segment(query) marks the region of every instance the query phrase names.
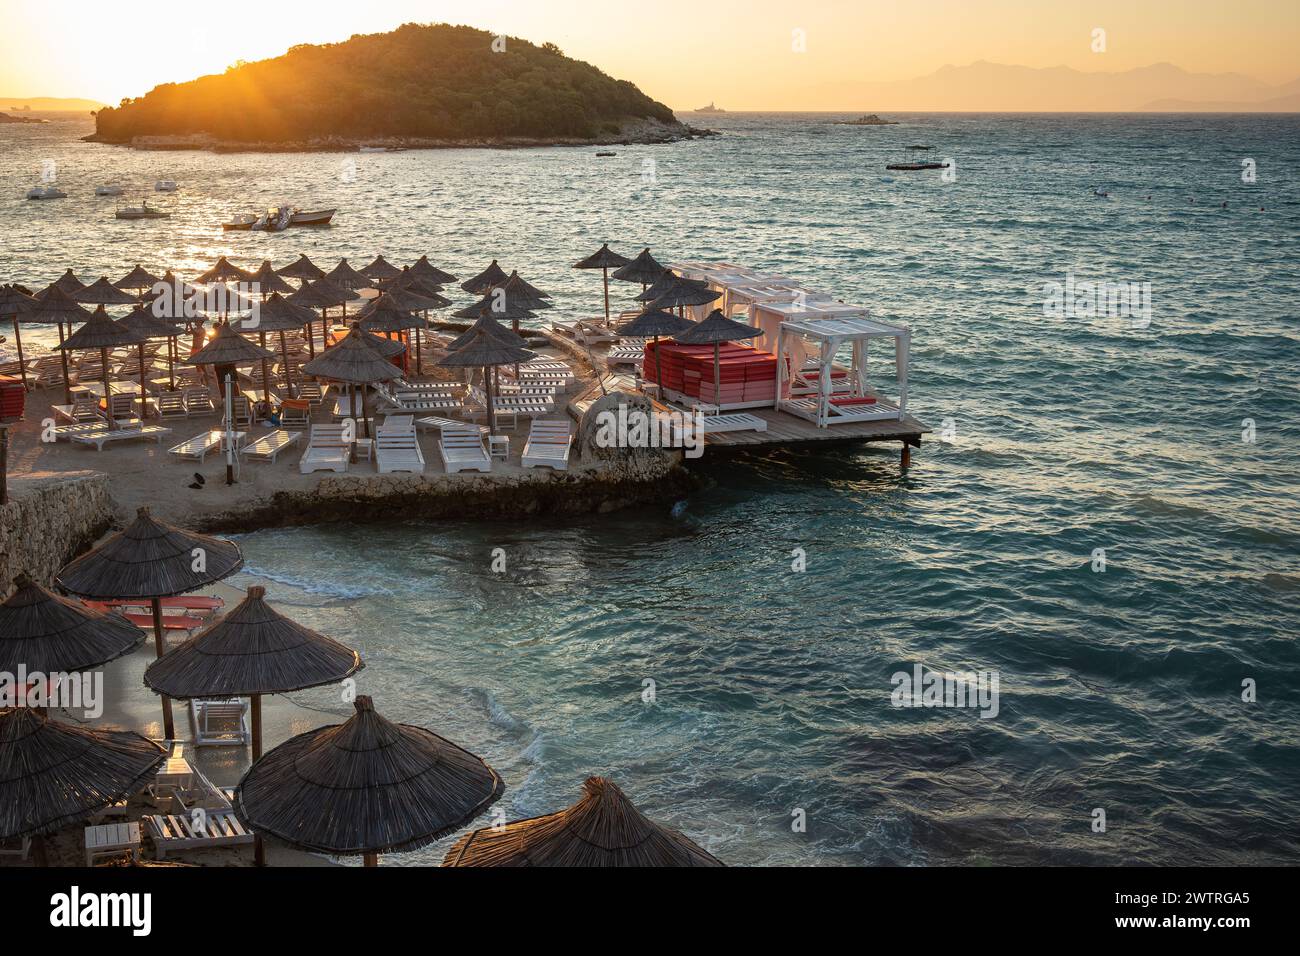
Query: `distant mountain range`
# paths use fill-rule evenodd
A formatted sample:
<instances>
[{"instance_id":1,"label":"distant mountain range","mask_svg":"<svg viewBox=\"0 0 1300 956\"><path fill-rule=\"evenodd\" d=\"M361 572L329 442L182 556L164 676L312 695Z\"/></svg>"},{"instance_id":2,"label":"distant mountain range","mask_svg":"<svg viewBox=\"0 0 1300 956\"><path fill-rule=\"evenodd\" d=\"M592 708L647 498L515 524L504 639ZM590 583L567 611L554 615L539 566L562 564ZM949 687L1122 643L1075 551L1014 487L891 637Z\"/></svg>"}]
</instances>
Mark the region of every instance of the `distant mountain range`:
<instances>
[{"instance_id":1,"label":"distant mountain range","mask_svg":"<svg viewBox=\"0 0 1300 956\"><path fill-rule=\"evenodd\" d=\"M57 111L74 112L88 112L102 109L106 104L93 100L77 98L29 97L16 97L0 96L0 111L12 112L25 111L24 107L36 112L53 112Z\"/></svg>"},{"instance_id":2,"label":"distant mountain range","mask_svg":"<svg viewBox=\"0 0 1300 956\"><path fill-rule=\"evenodd\" d=\"M1017 111L1033 112L1078 111L1113 112L1146 111L1208 111L1283 112L1300 111L1300 79L1276 87L1240 73L1191 73L1167 62L1120 72L1085 72L1066 67L1034 68L979 61L965 66L945 66L928 75L904 81L876 82L839 81L803 91L820 102L842 103L846 109L920 110L990 112Z\"/></svg>"}]
</instances>

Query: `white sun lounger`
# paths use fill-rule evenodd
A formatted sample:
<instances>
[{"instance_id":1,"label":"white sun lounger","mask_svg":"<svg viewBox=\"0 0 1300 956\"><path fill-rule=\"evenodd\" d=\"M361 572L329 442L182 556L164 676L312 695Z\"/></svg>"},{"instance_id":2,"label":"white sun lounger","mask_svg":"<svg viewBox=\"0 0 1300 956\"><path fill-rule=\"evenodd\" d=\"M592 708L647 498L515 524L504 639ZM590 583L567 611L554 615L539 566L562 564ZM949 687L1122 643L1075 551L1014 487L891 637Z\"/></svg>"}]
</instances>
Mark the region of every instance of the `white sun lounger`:
<instances>
[{"instance_id":1,"label":"white sun lounger","mask_svg":"<svg viewBox=\"0 0 1300 956\"><path fill-rule=\"evenodd\" d=\"M302 432L298 431L274 430L260 437L255 441L244 446L240 451L249 459L274 463L279 453L294 445L301 438Z\"/></svg>"},{"instance_id":2,"label":"white sun lounger","mask_svg":"<svg viewBox=\"0 0 1300 956\"><path fill-rule=\"evenodd\" d=\"M194 746L245 746L251 739L248 721L248 703L242 698L222 698L218 699L192 699L189 703L195 733Z\"/></svg>"},{"instance_id":3,"label":"white sun lounger","mask_svg":"<svg viewBox=\"0 0 1300 956\"><path fill-rule=\"evenodd\" d=\"M95 444L97 451L102 451L104 444L116 441L144 438L155 438L160 445L165 436L171 434L172 429L154 425L145 425L138 427L97 431L89 431L69 435L71 441L86 444Z\"/></svg>"},{"instance_id":4,"label":"white sun lounger","mask_svg":"<svg viewBox=\"0 0 1300 956\"><path fill-rule=\"evenodd\" d=\"M443 429L439 441L439 448L446 472L450 474L465 470L491 472L491 460L485 447L481 432L476 428L467 428L463 425L457 429Z\"/></svg>"},{"instance_id":5,"label":"white sun lounger","mask_svg":"<svg viewBox=\"0 0 1300 956\"><path fill-rule=\"evenodd\" d=\"M374 450L377 470L380 474L398 472L424 473L425 463L413 421L409 416L391 416L376 432ZM406 422L394 423L394 418L406 419Z\"/></svg>"},{"instance_id":6,"label":"white sun lounger","mask_svg":"<svg viewBox=\"0 0 1300 956\"><path fill-rule=\"evenodd\" d=\"M196 460L202 463L207 455L221 446L224 434L221 430L210 430L183 442L170 448L168 453L178 458Z\"/></svg>"},{"instance_id":7,"label":"white sun lounger","mask_svg":"<svg viewBox=\"0 0 1300 956\"><path fill-rule=\"evenodd\" d=\"M180 850L251 844L255 836L241 824L232 810L212 810L194 815L151 815L146 818L148 828L155 845L156 858L164 859L167 853ZM196 817L200 819L202 826L195 826Z\"/></svg>"},{"instance_id":8,"label":"white sun lounger","mask_svg":"<svg viewBox=\"0 0 1300 956\"><path fill-rule=\"evenodd\" d=\"M546 466L559 470L566 470L572 439L569 422L565 420L546 419L531 422L530 433L520 461L524 467Z\"/></svg>"},{"instance_id":9,"label":"white sun lounger","mask_svg":"<svg viewBox=\"0 0 1300 956\"><path fill-rule=\"evenodd\" d=\"M344 439L344 426L340 424L313 424L310 429L308 445L300 461L300 472L306 474L321 470L337 472L347 472L350 455L350 443Z\"/></svg>"},{"instance_id":10,"label":"white sun lounger","mask_svg":"<svg viewBox=\"0 0 1300 956\"><path fill-rule=\"evenodd\" d=\"M187 418L191 414L187 405L184 393L180 391L162 391L157 397L157 407L161 418Z\"/></svg>"},{"instance_id":11,"label":"white sun lounger","mask_svg":"<svg viewBox=\"0 0 1300 956\"><path fill-rule=\"evenodd\" d=\"M433 416L419 418L414 421L417 425L442 431L450 429L464 431L474 427L463 421ZM478 430L481 435L487 434L489 430L486 425L479 425Z\"/></svg>"},{"instance_id":12,"label":"white sun lounger","mask_svg":"<svg viewBox=\"0 0 1300 956\"><path fill-rule=\"evenodd\" d=\"M763 419L751 414L741 413L724 413L720 414L702 416L703 432L710 433L751 430L761 432L767 431L768 423Z\"/></svg>"}]
</instances>

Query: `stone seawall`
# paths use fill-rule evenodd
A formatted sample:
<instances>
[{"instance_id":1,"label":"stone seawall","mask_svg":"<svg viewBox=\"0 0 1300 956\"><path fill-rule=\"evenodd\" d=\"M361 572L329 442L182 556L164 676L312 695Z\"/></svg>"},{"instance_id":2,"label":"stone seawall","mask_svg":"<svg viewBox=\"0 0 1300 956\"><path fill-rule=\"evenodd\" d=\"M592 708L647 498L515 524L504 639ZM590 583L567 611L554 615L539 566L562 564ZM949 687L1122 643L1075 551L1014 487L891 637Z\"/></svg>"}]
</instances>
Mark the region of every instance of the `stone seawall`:
<instances>
[{"instance_id":1,"label":"stone seawall","mask_svg":"<svg viewBox=\"0 0 1300 956\"><path fill-rule=\"evenodd\" d=\"M12 590L12 580L22 571L41 584L49 585L57 571L72 558L93 544L113 524L114 505L110 497L108 476L103 473L84 471L29 478L9 478L9 502L0 508L0 597L7 597Z\"/></svg>"}]
</instances>

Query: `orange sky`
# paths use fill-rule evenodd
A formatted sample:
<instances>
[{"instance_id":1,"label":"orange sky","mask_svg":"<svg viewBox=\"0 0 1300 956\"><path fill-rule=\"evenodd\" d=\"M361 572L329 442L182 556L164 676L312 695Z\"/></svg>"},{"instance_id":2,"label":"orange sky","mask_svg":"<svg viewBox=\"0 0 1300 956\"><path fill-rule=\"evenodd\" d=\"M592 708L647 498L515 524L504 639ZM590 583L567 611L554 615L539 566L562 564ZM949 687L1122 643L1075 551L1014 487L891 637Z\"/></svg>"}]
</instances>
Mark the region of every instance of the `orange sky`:
<instances>
[{"instance_id":1,"label":"orange sky","mask_svg":"<svg viewBox=\"0 0 1300 956\"><path fill-rule=\"evenodd\" d=\"M621 5L581 0L370 0L358 3L302 3L283 0L121 0L105 7L82 0L0 0L0 96L80 96L115 103L124 96L140 95L160 82L184 80L224 69L230 62L276 56L294 43L337 41L359 32L381 32L407 21L464 23L540 42L551 39L569 54L638 84L645 92L676 109L690 109L712 99L731 109L853 108L852 82L909 79L948 65L983 60L1040 67L1063 65L1086 71L1118 71L1165 61L1198 72L1240 71L1274 84L1300 76L1300 0L756 0L649 0L634 23L616 12ZM1092 30L1106 30L1106 52L1092 52ZM793 50L794 30L804 30L806 53Z\"/></svg>"}]
</instances>

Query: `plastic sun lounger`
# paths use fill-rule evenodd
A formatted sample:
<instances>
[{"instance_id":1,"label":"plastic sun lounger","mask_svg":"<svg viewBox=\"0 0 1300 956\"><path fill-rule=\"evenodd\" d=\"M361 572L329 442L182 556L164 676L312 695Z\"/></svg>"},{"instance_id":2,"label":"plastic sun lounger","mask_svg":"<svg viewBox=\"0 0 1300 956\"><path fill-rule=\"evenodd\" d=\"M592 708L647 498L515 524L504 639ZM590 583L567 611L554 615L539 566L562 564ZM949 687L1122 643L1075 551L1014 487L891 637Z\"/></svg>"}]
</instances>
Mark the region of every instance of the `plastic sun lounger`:
<instances>
[{"instance_id":1,"label":"plastic sun lounger","mask_svg":"<svg viewBox=\"0 0 1300 956\"><path fill-rule=\"evenodd\" d=\"M165 609L183 609L187 611L204 612L211 612L221 609L226 604L223 598L213 596L191 595L182 595L171 597L159 598L160 606ZM111 608L149 607L149 601L144 600L118 599L100 602Z\"/></svg>"},{"instance_id":2,"label":"plastic sun lounger","mask_svg":"<svg viewBox=\"0 0 1300 956\"><path fill-rule=\"evenodd\" d=\"M425 463L413 422L409 425L392 427L387 421L376 434L374 450L377 470L381 474L399 472L424 473Z\"/></svg>"},{"instance_id":3,"label":"plastic sun lounger","mask_svg":"<svg viewBox=\"0 0 1300 956\"><path fill-rule=\"evenodd\" d=\"M168 453L178 458L196 460L202 463L208 454L220 448L224 433L220 430L215 429L203 433L170 448Z\"/></svg>"},{"instance_id":4,"label":"plastic sun lounger","mask_svg":"<svg viewBox=\"0 0 1300 956\"><path fill-rule=\"evenodd\" d=\"M465 470L491 472L491 460L485 447L482 435L477 429L466 429L463 425L458 429L443 429L439 441L439 448L446 472L450 474Z\"/></svg>"},{"instance_id":5,"label":"plastic sun lounger","mask_svg":"<svg viewBox=\"0 0 1300 956\"><path fill-rule=\"evenodd\" d=\"M167 853L179 850L250 844L254 841L254 835L240 823L233 811L216 810L194 815L151 815L146 818L148 828L155 845L156 858L164 859ZM195 825L196 816L202 825Z\"/></svg>"},{"instance_id":6,"label":"plastic sun lounger","mask_svg":"<svg viewBox=\"0 0 1300 956\"><path fill-rule=\"evenodd\" d=\"M170 418L188 418L191 412L187 406L184 393L179 391L163 391L157 397L157 406L160 417L165 419Z\"/></svg>"},{"instance_id":7,"label":"plastic sun lounger","mask_svg":"<svg viewBox=\"0 0 1300 956\"><path fill-rule=\"evenodd\" d=\"M89 432L70 435L71 441L87 444L95 444L97 451L102 451L104 444L111 442L142 438L153 438L161 445L163 437L172 433L172 429L160 426L150 425L145 425L140 427Z\"/></svg>"},{"instance_id":8,"label":"plastic sun lounger","mask_svg":"<svg viewBox=\"0 0 1300 956\"><path fill-rule=\"evenodd\" d=\"M204 618L189 614L162 614L161 619L164 631L190 631L205 624ZM114 611L138 627L148 630L152 630L154 625L152 612ZM85 601L86 606L102 612L113 610L107 605L99 602Z\"/></svg>"},{"instance_id":9,"label":"plastic sun lounger","mask_svg":"<svg viewBox=\"0 0 1300 956\"><path fill-rule=\"evenodd\" d=\"M350 456L350 443L344 439L344 425L312 425L307 447L299 463L300 473L306 474L322 470L337 472L347 472Z\"/></svg>"},{"instance_id":10,"label":"plastic sun lounger","mask_svg":"<svg viewBox=\"0 0 1300 956\"><path fill-rule=\"evenodd\" d=\"M546 466L559 470L566 470L572 441L572 437L568 421L556 420L534 420L531 424L530 433L521 458L522 467Z\"/></svg>"},{"instance_id":11,"label":"plastic sun lounger","mask_svg":"<svg viewBox=\"0 0 1300 956\"><path fill-rule=\"evenodd\" d=\"M762 432L767 430L768 424L765 420L754 415L742 413L726 413L722 414L702 416L703 430L706 434L731 431L744 431L749 430Z\"/></svg>"},{"instance_id":12,"label":"plastic sun lounger","mask_svg":"<svg viewBox=\"0 0 1300 956\"><path fill-rule=\"evenodd\" d=\"M462 421L432 416L416 419L415 423L420 426L431 428L441 431L449 430L458 431L467 431L473 427ZM486 435L490 429L485 425L479 425L478 430L481 435Z\"/></svg>"},{"instance_id":13,"label":"plastic sun lounger","mask_svg":"<svg viewBox=\"0 0 1300 956\"><path fill-rule=\"evenodd\" d=\"M275 430L244 446L240 451L246 458L274 463L278 454L295 444L301 438L302 432L297 431Z\"/></svg>"},{"instance_id":14,"label":"plastic sun lounger","mask_svg":"<svg viewBox=\"0 0 1300 956\"><path fill-rule=\"evenodd\" d=\"M246 746L251 739L248 721L248 703L242 698L222 698L218 699L191 699L189 705L195 733L194 746Z\"/></svg>"}]
</instances>

